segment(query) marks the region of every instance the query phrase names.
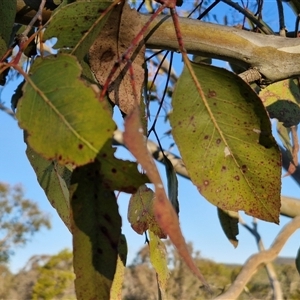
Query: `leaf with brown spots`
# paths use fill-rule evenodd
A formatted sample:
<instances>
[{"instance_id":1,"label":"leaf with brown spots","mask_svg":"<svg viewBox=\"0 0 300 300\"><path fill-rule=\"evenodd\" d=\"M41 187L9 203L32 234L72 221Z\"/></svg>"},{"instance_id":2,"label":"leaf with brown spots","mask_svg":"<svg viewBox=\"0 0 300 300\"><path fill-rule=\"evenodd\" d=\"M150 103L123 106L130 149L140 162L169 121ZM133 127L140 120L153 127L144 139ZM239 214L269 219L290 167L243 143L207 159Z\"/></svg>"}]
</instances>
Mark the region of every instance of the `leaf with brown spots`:
<instances>
[{"instance_id":1,"label":"leaf with brown spots","mask_svg":"<svg viewBox=\"0 0 300 300\"><path fill-rule=\"evenodd\" d=\"M160 238L166 238L166 235L162 231L157 222L154 215L153 206L155 196L153 191L145 185L139 187L136 193L131 196L129 203L127 216L133 230L139 234L142 234L149 229L154 233Z\"/></svg>"},{"instance_id":2,"label":"leaf with brown spots","mask_svg":"<svg viewBox=\"0 0 300 300\"><path fill-rule=\"evenodd\" d=\"M49 24L46 29L43 36L45 40L54 37L58 39L53 48L63 50L66 48L73 51L73 53L80 62L87 53L89 48L95 40L109 16L109 12L104 15L102 14L105 10L112 2L99 0L93 0L92 2L80 1L61 7L53 14L48 22Z\"/></svg>"},{"instance_id":3,"label":"leaf with brown spots","mask_svg":"<svg viewBox=\"0 0 300 300\"><path fill-rule=\"evenodd\" d=\"M118 245L121 234L121 218L118 212L118 206L114 191L107 189L102 182L103 175L101 171L100 162L96 161L81 167L76 168L73 172L71 180L70 193L72 230L73 238L73 258L74 271L76 275L75 286L77 299L109 299L111 286L115 275L118 255L119 253Z\"/></svg>"},{"instance_id":4,"label":"leaf with brown spots","mask_svg":"<svg viewBox=\"0 0 300 300\"><path fill-rule=\"evenodd\" d=\"M150 230L149 231L149 250L150 260L152 265L155 270L157 275L157 279L159 288L162 295L161 299L167 299L165 292L167 287L167 283L170 275L170 272L168 268L168 263L167 250L165 245L163 241L161 241L157 235Z\"/></svg>"},{"instance_id":5,"label":"leaf with brown spots","mask_svg":"<svg viewBox=\"0 0 300 300\"><path fill-rule=\"evenodd\" d=\"M138 166L137 163L116 158L114 155L115 149L111 146L112 139L103 146L98 156L97 155L97 159L101 164L101 170L105 176L103 179L103 183L108 189L120 191L132 194L136 192L139 187L143 184L150 182L148 178L145 174L141 174L138 170Z\"/></svg>"},{"instance_id":6,"label":"leaf with brown spots","mask_svg":"<svg viewBox=\"0 0 300 300\"><path fill-rule=\"evenodd\" d=\"M270 121L262 102L255 93L241 78L226 70L206 65L192 63L197 82L202 88L204 95L198 89L189 71L185 68L176 85L172 100L173 112L170 117L172 132L190 177L202 195L209 201L223 210L234 211L244 210L247 214L263 220L279 223L281 179L281 155L275 140L272 135Z\"/></svg>"},{"instance_id":7,"label":"leaf with brown spots","mask_svg":"<svg viewBox=\"0 0 300 300\"><path fill-rule=\"evenodd\" d=\"M89 60L91 69L100 85L104 85L111 71L114 67L116 62L128 48L132 41L138 34L142 26L139 14L126 3L120 3L112 12L109 19L105 25L89 51ZM131 81L132 80L128 71L130 65L126 63L121 64L118 68L111 81L108 88L108 96L112 102L119 106L120 110L127 114L132 110L136 102ZM144 81L144 70L142 66L144 62L144 46L138 46L133 48L129 55L133 71L136 91L139 93L142 89ZM144 38L141 36L140 41Z\"/></svg>"},{"instance_id":8,"label":"leaf with brown spots","mask_svg":"<svg viewBox=\"0 0 300 300\"><path fill-rule=\"evenodd\" d=\"M65 54L61 54L56 57L51 56L43 59L36 59L31 69L30 76L26 77L26 82L23 87L23 95L18 102L17 111L16 115L19 122L19 126L27 131L28 135L27 140L29 145L38 153L47 159L55 160L62 164L70 163L79 166L95 160L100 151L107 142L111 140L115 128L115 124L105 102L99 103L96 92L80 78L81 72L81 68L75 57Z\"/></svg>"},{"instance_id":9,"label":"leaf with brown spots","mask_svg":"<svg viewBox=\"0 0 300 300\"><path fill-rule=\"evenodd\" d=\"M135 107L133 111L125 118L125 130L123 136L125 144L129 150L135 157L145 171L148 177L155 186L154 214L160 227L166 235L168 235L173 244L177 247L178 252L192 272L199 278L206 287L209 287L203 276L195 264L189 252L184 238L181 231L177 215L172 205L166 195L163 184L154 161L147 148L145 137L143 133L140 117L139 107Z\"/></svg>"}]
</instances>

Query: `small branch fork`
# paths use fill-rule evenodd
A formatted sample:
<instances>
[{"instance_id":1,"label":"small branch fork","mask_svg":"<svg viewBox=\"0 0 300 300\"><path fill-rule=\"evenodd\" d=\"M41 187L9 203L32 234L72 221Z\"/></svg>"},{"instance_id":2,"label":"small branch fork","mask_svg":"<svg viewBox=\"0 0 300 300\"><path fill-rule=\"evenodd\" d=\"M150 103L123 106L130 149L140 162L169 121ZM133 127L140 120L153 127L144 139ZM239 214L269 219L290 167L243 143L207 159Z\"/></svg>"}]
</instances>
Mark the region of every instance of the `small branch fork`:
<instances>
[{"instance_id":1,"label":"small branch fork","mask_svg":"<svg viewBox=\"0 0 300 300\"><path fill-rule=\"evenodd\" d=\"M264 264L269 278L269 280L273 290L274 299L283 299L283 296L281 286L276 273L274 266L271 262L268 262ZM258 227L257 221L254 217L252 224L253 226L251 227L247 224L241 219L243 218L239 217L239 223L245 227L254 237L256 241L258 248L259 252L265 251L265 248L263 242L259 233L257 229Z\"/></svg>"},{"instance_id":2,"label":"small branch fork","mask_svg":"<svg viewBox=\"0 0 300 300\"><path fill-rule=\"evenodd\" d=\"M243 267L236 279L226 292L214 299L217 300L221 300L236 299L240 294L242 292L245 285L252 277L256 271L259 265L268 263L274 260L278 255L282 248L285 244L289 238L296 230L300 228L300 215L291 221L282 229L269 249L260 252L256 254L251 256L246 262Z\"/></svg>"}]
</instances>

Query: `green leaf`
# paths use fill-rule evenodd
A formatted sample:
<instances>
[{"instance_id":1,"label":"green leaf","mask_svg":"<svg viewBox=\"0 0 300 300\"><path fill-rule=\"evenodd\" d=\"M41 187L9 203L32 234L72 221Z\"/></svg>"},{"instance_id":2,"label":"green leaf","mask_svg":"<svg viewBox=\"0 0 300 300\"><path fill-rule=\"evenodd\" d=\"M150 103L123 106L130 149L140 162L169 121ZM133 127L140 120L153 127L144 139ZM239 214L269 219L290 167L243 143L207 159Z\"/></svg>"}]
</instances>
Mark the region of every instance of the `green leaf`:
<instances>
[{"instance_id":1,"label":"green leaf","mask_svg":"<svg viewBox=\"0 0 300 300\"><path fill-rule=\"evenodd\" d=\"M218 215L221 226L226 236L232 245L236 248L238 244L238 241L236 237L239 233L238 225L239 221L239 216L237 212L229 211L225 211L218 208L217 211L218 211Z\"/></svg>"},{"instance_id":2,"label":"green leaf","mask_svg":"<svg viewBox=\"0 0 300 300\"><path fill-rule=\"evenodd\" d=\"M122 234L120 237L118 249L119 253L117 262L117 266L116 271L111 289L110 295L110 299L113 300L122 300L122 294L124 278L125 274L125 270L127 254L127 244L125 235Z\"/></svg>"},{"instance_id":3,"label":"green leaf","mask_svg":"<svg viewBox=\"0 0 300 300\"><path fill-rule=\"evenodd\" d=\"M259 95L265 106L271 118L275 118L282 122L285 127L290 127L296 125L300 122L300 108L299 106L300 102L300 98L299 87L296 79L289 79L281 81L271 84L260 92Z\"/></svg>"},{"instance_id":4,"label":"green leaf","mask_svg":"<svg viewBox=\"0 0 300 300\"><path fill-rule=\"evenodd\" d=\"M150 259L151 263L154 268L156 272L159 286L161 294L163 295L162 299L167 299L163 296L165 296L166 286L167 288L167 282L170 274L168 268L168 264L167 251L164 243L160 240L158 236L150 230L149 231L149 235L150 243L149 241Z\"/></svg>"},{"instance_id":5,"label":"green leaf","mask_svg":"<svg viewBox=\"0 0 300 300\"><path fill-rule=\"evenodd\" d=\"M290 132L291 132L290 128L285 127L282 122L277 122L277 132L279 137L283 144L283 145L285 148L289 153L290 159L292 159L292 154L293 148L291 143Z\"/></svg>"},{"instance_id":6,"label":"green leaf","mask_svg":"<svg viewBox=\"0 0 300 300\"><path fill-rule=\"evenodd\" d=\"M128 211L128 220L133 230L139 234L143 234L146 230L150 229L152 231L161 238L167 238L159 226L155 218L153 208L153 203L155 195L153 191L145 185L139 187L136 193L132 195L129 202Z\"/></svg>"},{"instance_id":7,"label":"green leaf","mask_svg":"<svg viewBox=\"0 0 300 300\"><path fill-rule=\"evenodd\" d=\"M111 140L115 126L105 102L99 102L96 93L80 79L81 68L74 57L66 54L63 54L56 57L51 56L44 59L38 59L35 63L32 69L31 74L23 88L23 96L19 101L17 108L17 117L20 126L28 132L28 143L35 151L43 156L47 159L56 160L61 164L65 164L69 163L77 165L82 165L94 160L104 145Z\"/></svg>"},{"instance_id":8,"label":"green leaf","mask_svg":"<svg viewBox=\"0 0 300 300\"><path fill-rule=\"evenodd\" d=\"M248 85L240 78L227 70L205 65L191 63L196 77L196 83L192 78L190 72L185 68L177 83L173 97L173 113L170 117L173 135L181 154L189 175L201 194L209 201L221 209L234 211L243 210L248 214L263 220L279 223L281 176L281 159L278 147L272 135L270 121L261 101ZM200 91L196 84L201 84L203 91L203 96L200 95Z\"/></svg>"},{"instance_id":9,"label":"green leaf","mask_svg":"<svg viewBox=\"0 0 300 300\"><path fill-rule=\"evenodd\" d=\"M0 58L2 58L2 57L5 53L7 50L7 45L4 39L0 37ZM0 74L2 74L1 72Z\"/></svg>"},{"instance_id":10,"label":"green leaf","mask_svg":"<svg viewBox=\"0 0 300 300\"><path fill-rule=\"evenodd\" d=\"M299 248L296 258L296 262L295 260L297 270L300 276L300 248Z\"/></svg>"},{"instance_id":11,"label":"green leaf","mask_svg":"<svg viewBox=\"0 0 300 300\"><path fill-rule=\"evenodd\" d=\"M84 166L76 168L73 172L71 180L70 195L72 214L72 224L74 263L74 270L76 275L75 286L77 299L109 299L110 291L112 283L116 270L118 251L118 245L121 233L121 218L119 215L117 201L114 192L106 188L102 181L104 175L101 171L100 163L97 161Z\"/></svg>"},{"instance_id":12,"label":"green leaf","mask_svg":"<svg viewBox=\"0 0 300 300\"><path fill-rule=\"evenodd\" d=\"M116 190L132 194L136 192L139 187L149 181L148 177L144 174L142 174L137 170L138 166L136 162L125 161L114 157L115 149L111 145L111 141L110 141L104 145L99 154L97 158L100 162L102 171L105 175L103 182L108 189L112 190Z\"/></svg>"},{"instance_id":13,"label":"green leaf","mask_svg":"<svg viewBox=\"0 0 300 300\"><path fill-rule=\"evenodd\" d=\"M177 214L179 214L179 210L178 193L178 182L176 173L174 169L174 167L169 159L165 156L164 157L164 162L166 170L167 178L168 193L168 197L172 204Z\"/></svg>"},{"instance_id":14,"label":"green leaf","mask_svg":"<svg viewBox=\"0 0 300 300\"><path fill-rule=\"evenodd\" d=\"M56 209L58 214L69 230L71 231L70 215L69 192L69 186L72 172L67 167L59 165L52 161L47 160L38 154L29 146L27 146L26 153L28 159L36 174L38 182L43 189L48 199L52 206Z\"/></svg>"},{"instance_id":15,"label":"green leaf","mask_svg":"<svg viewBox=\"0 0 300 300\"><path fill-rule=\"evenodd\" d=\"M17 4L17 0L11 0L9 1L0 1L0 17L1 21L0 32L0 60L4 54L5 53L8 46L15 19Z\"/></svg>"},{"instance_id":16,"label":"green leaf","mask_svg":"<svg viewBox=\"0 0 300 300\"><path fill-rule=\"evenodd\" d=\"M75 54L80 61L82 59L100 32L103 26L111 13L109 12L103 15L104 10L113 2L107 1L95 1L89 2L85 1L83 2L77 2L64 6L55 13L48 23L50 23L45 32L43 38L49 39L55 36L58 40L54 47L55 49L62 48L73 48L74 56Z\"/></svg>"}]
</instances>

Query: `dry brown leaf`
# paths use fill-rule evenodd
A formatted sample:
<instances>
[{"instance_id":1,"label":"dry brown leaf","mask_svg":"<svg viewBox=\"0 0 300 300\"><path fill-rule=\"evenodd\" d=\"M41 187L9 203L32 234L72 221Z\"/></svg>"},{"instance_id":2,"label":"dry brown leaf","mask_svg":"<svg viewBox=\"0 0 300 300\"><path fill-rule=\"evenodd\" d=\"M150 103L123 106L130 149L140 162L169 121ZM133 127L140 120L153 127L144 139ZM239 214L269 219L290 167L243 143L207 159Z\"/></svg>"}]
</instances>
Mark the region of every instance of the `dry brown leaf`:
<instances>
[{"instance_id":1,"label":"dry brown leaf","mask_svg":"<svg viewBox=\"0 0 300 300\"><path fill-rule=\"evenodd\" d=\"M184 238L181 231L177 215L171 203L168 199L164 190L162 181L154 161L147 148L146 141L143 131L140 119L139 107L136 106L132 112L125 118L125 130L123 136L125 145L135 157L140 164L155 187L155 196L153 205L154 209L154 214L159 225L165 234L169 236L171 241L177 248L178 252L192 272L199 278L206 287L209 287L203 276L195 264L189 252Z\"/></svg>"},{"instance_id":2,"label":"dry brown leaf","mask_svg":"<svg viewBox=\"0 0 300 300\"><path fill-rule=\"evenodd\" d=\"M139 34L142 25L139 14L126 3L115 6L107 22L103 28L100 34L91 47L89 51L89 61L91 69L100 85L104 85L111 71L114 67L116 62L121 57L131 44L133 39ZM136 104L136 99L135 99L129 71L129 65L132 65L136 90L138 95L142 89L144 81L144 69L143 69L145 46L138 46L133 48L129 55L131 63L121 63L113 77L108 88L108 94L111 101L119 106L120 110L127 114L131 111ZM139 41L143 39L142 35Z\"/></svg>"}]
</instances>

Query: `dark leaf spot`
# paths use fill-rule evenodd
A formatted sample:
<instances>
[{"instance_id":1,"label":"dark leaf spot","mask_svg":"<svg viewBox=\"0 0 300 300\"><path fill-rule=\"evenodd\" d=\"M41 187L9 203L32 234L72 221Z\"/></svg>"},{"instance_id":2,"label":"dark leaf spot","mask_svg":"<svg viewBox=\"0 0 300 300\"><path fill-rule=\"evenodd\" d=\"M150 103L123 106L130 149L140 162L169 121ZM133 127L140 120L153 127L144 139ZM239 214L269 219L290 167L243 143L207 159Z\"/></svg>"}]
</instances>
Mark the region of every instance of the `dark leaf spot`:
<instances>
[{"instance_id":1,"label":"dark leaf spot","mask_svg":"<svg viewBox=\"0 0 300 300\"><path fill-rule=\"evenodd\" d=\"M106 235L108 234L108 231L106 227L104 226L100 226L100 229L102 232L103 233Z\"/></svg>"},{"instance_id":2,"label":"dark leaf spot","mask_svg":"<svg viewBox=\"0 0 300 300\"><path fill-rule=\"evenodd\" d=\"M221 139L218 138L216 141L217 145L219 145L221 143Z\"/></svg>"},{"instance_id":3,"label":"dark leaf spot","mask_svg":"<svg viewBox=\"0 0 300 300\"><path fill-rule=\"evenodd\" d=\"M247 166L246 165L242 165L242 167L241 168L243 173L246 173L247 169Z\"/></svg>"},{"instance_id":4,"label":"dark leaf spot","mask_svg":"<svg viewBox=\"0 0 300 300\"><path fill-rule=\"evenodd\" d=\"M206 135L205 134L204 139L208 139L209 137L210 136Z\"/></svg>"},{"instance_id":5,"label":"dark leaf spot","mask_svg":"<svg viewBox=\"0 0 300 300\"><path fill-rule=\"evenodd\" d=\"M240 180L240 178L237 174L234 178L238 181Z\"/></svg>"},{"instance_id":6,"label":"dark leaf spot","mask_svg":"<svg viewBox=\"0 0 300 300\"><path fill-rule=\"evenodd\" d=\"M211 98L216 96L218 94L213 90L209 90L208 94L208 98Z\"/></svg>"},{"instance_id":7,"label":"dark leaf spot","mask_svg":"<svg viewBox=\"0 0 300 300\"><path fill-rule=\"evenodd\" d=\"M226 171L227 169L227 167L226 166L222 166L221 172L222 171Z\"/></svg>"},{"instance_id":8,"label":"dark leaf spot","mask_svg":"<svg viewBox=\"0 0 300 300\"><path fill-rule=\"evenodd\" d=\"M109 62L114 59L115 55L115 54L111 48L110 48L104 52L101 57L100 60L104 62Z\"/></svg>"},{"instance_id":9,"label":"dark leaf spot","mask_svg":"<svg viewBox=\"0 0 300 300\"><path fill-rule=\"evenodd\" d=\"M112 170L112 173L117 173L117 170L114 168L112 168L111 172Z\"/></svg>"},{"instance_id":10,"label":"dark leaf spot","mask_svg":"<svg viewBox=\"0 0 300 300\"><path fill-rule=\"evenodd\" d=\"M209 181L208 180L204 180L204 185L207 186L209 185Z\"/></svg>"},{"instance_id":11,"label":"dark leaf spot","mask_svg":"<svg viewBox=\"0 0 300 300\"><path fill-rule=\"evenodd\" d=\"M111 218L108 214L104 214L104 217L107 221L108 222L110 223L111 222Z\"/></svg>"},{"instance_id":12,"label":"dark leaf spot","mask_svg":"<svg viewBox=\"0 0 300 300\"><path fill-rule=\"evenodd\" d=\"M79 144L78 147L80 150L84 147L83 146L82 144Z\"/></svg>"}]
</instances>

